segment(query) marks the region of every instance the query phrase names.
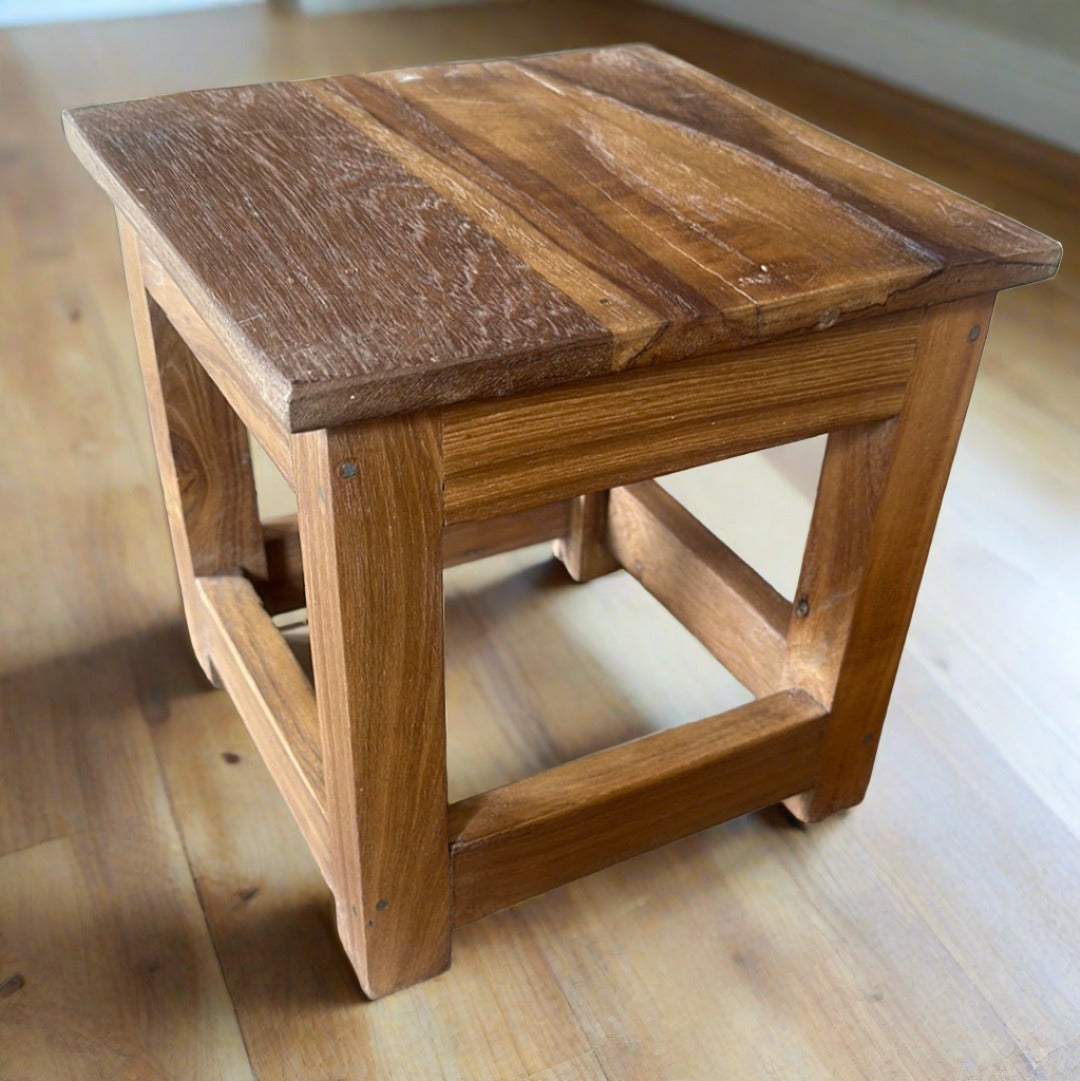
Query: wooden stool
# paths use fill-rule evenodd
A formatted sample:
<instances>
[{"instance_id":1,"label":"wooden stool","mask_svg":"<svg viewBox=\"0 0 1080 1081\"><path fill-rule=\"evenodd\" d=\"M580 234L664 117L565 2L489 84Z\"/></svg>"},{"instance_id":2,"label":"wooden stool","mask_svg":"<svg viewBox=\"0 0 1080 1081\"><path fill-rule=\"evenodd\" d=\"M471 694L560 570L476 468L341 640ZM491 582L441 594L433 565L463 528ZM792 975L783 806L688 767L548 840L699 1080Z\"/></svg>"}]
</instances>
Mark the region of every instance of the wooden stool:
<instances>
[{"instance_id":1,"label":"wooden stool","mask_svg":"<svg viewBox=\"0 0 1080 1081\"><path fill-rule=\"evenodd\" d=\"M808 822L859 802L866 788L914 601L997 290L1053 275L1061 250L1052 240L864 152L653 48L633 46L183 94L79 110L65 116L69 142L117 206L136 331L188 625L202 667L230 693L335 895L340 935L366 993L380 996L447 967L451 928L650 848L779 800ZM625 744L448 807L445 758L442 567L548 538L578 581L623 567L666 605L757 698L750 705ZM657 475L830 432L797 595L787 601L652 481ZM246 432L253 435L297 493L297 521L264 525L258 518ZM269 616L307 603L316 683L312 689Z\"/></svg>"}]
</instances>

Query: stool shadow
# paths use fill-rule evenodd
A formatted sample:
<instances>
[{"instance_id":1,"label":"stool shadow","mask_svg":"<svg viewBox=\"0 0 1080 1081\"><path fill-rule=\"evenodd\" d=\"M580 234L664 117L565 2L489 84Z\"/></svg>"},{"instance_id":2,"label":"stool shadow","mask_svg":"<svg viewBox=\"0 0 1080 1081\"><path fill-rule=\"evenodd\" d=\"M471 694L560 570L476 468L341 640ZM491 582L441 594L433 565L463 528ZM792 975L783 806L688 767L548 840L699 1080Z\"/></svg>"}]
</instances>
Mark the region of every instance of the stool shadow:
<instances>
[{"instance_id":1,"label":"stool shadow","mask_svg":"<svg viewBox=\"0 0 1080 1081\"><path fill-rule=\"evenodd\" d=\"M270 1008L276 1017L312 1017L311 1008L362 1009L368 1005L337 938L331 895L311 859L301 869L294 861L279 879L252 884L194 870L200 900L228 988L240 1012ZM149 726L169 722L172 702L211 689L193 658L185 627L178 619L0 672L8 723L23 723L37 711L50 710L56 739L113 739L130 721L134 703ZM92 944L109 980L132 981L193 1014L205 1009L193 977L199 947L192 933L190 906L163 898L152 912L124 907L122 926L111 906L90 911L79 934ZM584 914L561 890L486 922L489 929L464 931L457 972L405 992L435 1005L464 986L473 987L493 948L505 949L505 936L531 935L532 913L559 921L568 935ZM560 565L550 560L491 577L478 592L492 614L503 612L526 589L543 593L584 588L569 581ZM591 703L559 699L564 729L577 730L579 747L552 737L537 752L541 768L616 741L609 726L590 730ZM679 843L680 859L711 859L739 832L720 828ZM618 716L622 740L654 730L648 718L630 709ZM646 853L632 881L662 876L669 856ZM452 637L469 619L464 596L448 603L447 622ZM78 696L78 685L89 671L110 674L94 684L104 692ZM761 820L776 828L792 828L781 810L767 810ZM618 702L617 689L606 688L610 704ZM605 680L599 675L599 694L605 694ZM184 816L175 823L183 835ZM326 1031L339 1031L336 1021ZM520 735L528 743L531 730Z\"/></svg>"}]
</instances>

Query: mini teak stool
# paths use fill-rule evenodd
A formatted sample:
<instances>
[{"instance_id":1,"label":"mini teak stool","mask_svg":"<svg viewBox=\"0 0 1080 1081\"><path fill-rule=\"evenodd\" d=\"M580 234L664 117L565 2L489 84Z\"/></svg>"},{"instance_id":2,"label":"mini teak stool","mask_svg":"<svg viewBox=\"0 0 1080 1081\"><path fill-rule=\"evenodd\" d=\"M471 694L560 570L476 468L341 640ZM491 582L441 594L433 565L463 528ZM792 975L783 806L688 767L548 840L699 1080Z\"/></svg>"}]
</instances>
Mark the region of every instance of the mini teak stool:
<instances>
[{"instance_id":1,"label":"mini teak stool","mask_svg":"<svg viewBox=\"0 0 1080 1081\"><path fill-rule=\"evenodd\" d=\"M1053 276L1061 247L1046 237L864 152L652 47L632 46L190 93L78 110L64 116L69 142L117 207L130 297L187 621L199 662L232 696L335 896L339 933L366 993L380 996L447 968L452 927L723 820L783 800L800 820L815 821L862 799L997 290ZM621 567L643 582L757 698L747 706L640 739L448 806L445 757L442 567L546 539L579 582ZM787 600L663 491L652 477L822 433L830 433L797 594ZM260 523L246 435L250 432L297 493L296 520ZM314 690L270 618L307 603Z\"/></svg>"}]
</instances>

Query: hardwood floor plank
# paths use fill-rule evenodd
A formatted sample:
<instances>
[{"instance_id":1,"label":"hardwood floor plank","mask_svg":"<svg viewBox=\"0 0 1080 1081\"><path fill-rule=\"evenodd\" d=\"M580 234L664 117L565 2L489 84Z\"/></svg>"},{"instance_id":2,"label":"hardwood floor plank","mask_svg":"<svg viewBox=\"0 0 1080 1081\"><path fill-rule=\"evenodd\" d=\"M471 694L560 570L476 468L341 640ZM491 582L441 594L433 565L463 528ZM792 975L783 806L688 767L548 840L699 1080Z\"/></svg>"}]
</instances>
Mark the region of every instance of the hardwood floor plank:
<instances>
[{"instance_id":1,"label":"hardwood floor plank","mask_svg":"<svg viewBox=\"0 0 1080 1081\"><path fill-rule=\"evenodd\" d=\"M172 826L129 820L121 829L93 830L56 838L0 858L0 1067L8 1077L73 1079L204 1077L249 1078L253 1075L195 893L180 838Z\"/></svg>"},{"instance_id":2,"label":"hardwood floor plank","mask_svg":"<svg viewBox=\"0 0 1080 1081\"><path fill-rule=\"evenodd\" d=\"M1080 941L1074 932L1080 921L1080 893L1073 887L1080 876L1080 851L1071 832L1054 817L948 697L941 695L929 673L917 662L909 664L894 718L899 733L881 751L891 762L888 783L893 799L879 802L873 815L879 828L867 855L890 877L1003 1019L1021 1047L1036 1060L1054 1050L1063 1033L1080 1036ZM905 829L884 822L898 807L904 807ZM950 823L965 823L962 841Z\"/></svg>"},{"instance_id":3,"label":"hardwood floor plank","mask_svg":"<svg viewBox=\"0 0 1080 1081\"><path fill-rule=\"evenodd\" d=\"M867 858L859 849L835 852L829 842L850 842L851 831L799 831L773 815L738 820L594 876L520 909L547 952L608 1077L698 1076L717 1062L731 1076L860 1077L965 1077L971 1065L988 1065L1017 1047L1007 1028L927 925L912 917L907 902L864 873ZM632 1037L646 1026L665 1034L664 1041Z\"/></svg>"}]
</instances>

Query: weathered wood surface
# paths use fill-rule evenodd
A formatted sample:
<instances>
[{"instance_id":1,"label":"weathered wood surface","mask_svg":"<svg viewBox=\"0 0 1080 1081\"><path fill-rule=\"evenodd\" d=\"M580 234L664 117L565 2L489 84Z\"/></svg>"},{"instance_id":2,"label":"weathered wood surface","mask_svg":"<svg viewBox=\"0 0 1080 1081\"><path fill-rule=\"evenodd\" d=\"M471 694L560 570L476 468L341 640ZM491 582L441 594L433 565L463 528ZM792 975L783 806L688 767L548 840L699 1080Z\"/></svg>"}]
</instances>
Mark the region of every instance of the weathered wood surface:
<instances>
[{"instance_id":1,"label":"weathered wood surface","mask_svg":"<svg viewBox=\"0 0 1080 1081\"><path fill-rule=\"evenodd\" d=\"M511 394L633 366L681 360L880 311L907 309L1051 276L1061 257L1057 242L845 143L667 54L646 46L622 46L530 58L207 91L77 110L66 115L68 135L77 153L139 231L283 425L298 430L455 401Z\"/></svg>"}]
</instances>

